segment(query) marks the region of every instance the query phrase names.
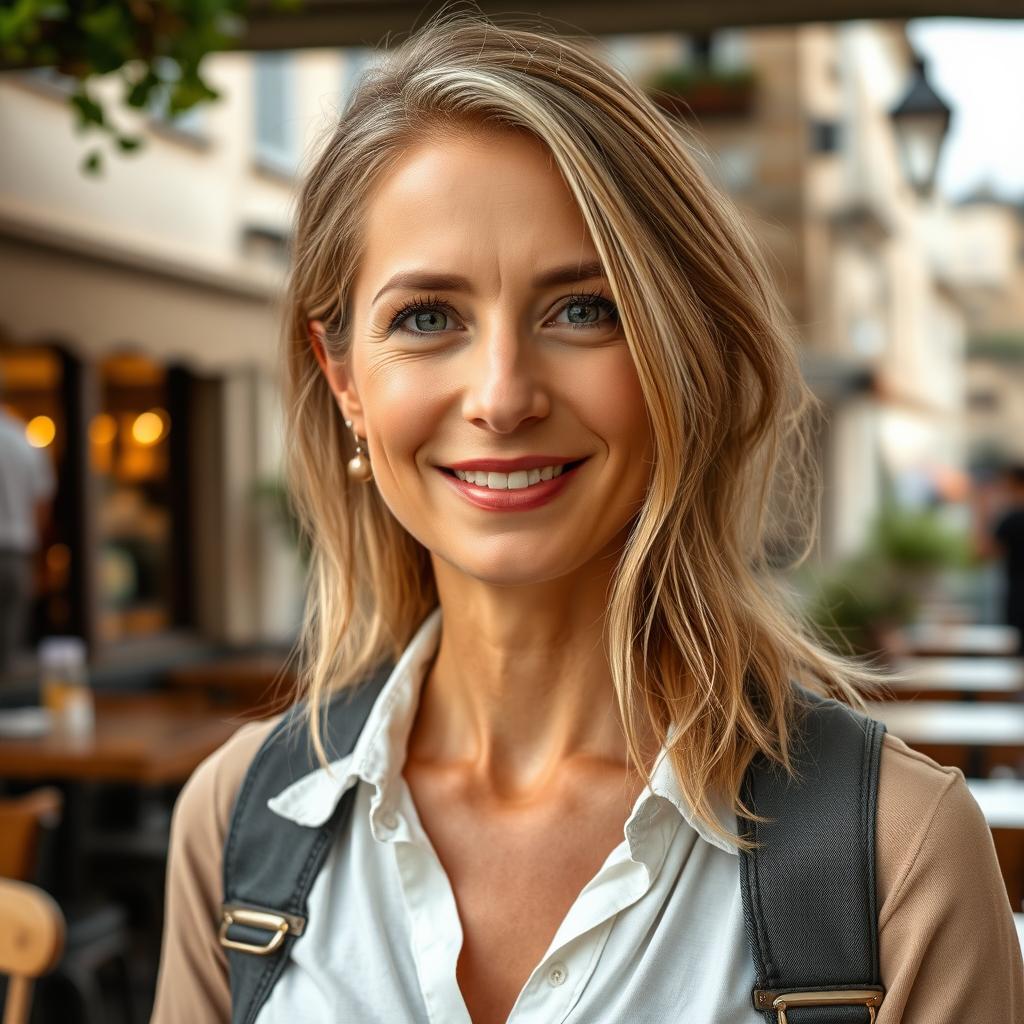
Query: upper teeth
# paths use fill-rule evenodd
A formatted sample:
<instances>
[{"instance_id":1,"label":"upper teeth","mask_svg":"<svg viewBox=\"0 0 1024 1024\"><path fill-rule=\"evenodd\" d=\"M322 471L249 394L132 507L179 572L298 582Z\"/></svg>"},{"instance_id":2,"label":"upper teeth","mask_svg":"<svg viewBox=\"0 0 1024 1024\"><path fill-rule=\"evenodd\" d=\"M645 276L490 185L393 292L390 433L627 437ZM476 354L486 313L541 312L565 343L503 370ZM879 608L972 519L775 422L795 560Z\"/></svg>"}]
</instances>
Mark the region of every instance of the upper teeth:
<instances>
[{"instance_id":1,"label":"upper teeth","mask_svg":"<svg viewBox=\"0 0 1024 1024\"><path fill-rule=\"evenodd\" d=\"M499 472L453 470L460 480L495 489L521 489L537 483L542 480L548 480L560 475L563 469L561 465L525 470L515 471L507 474Z\"/></svg>"}]
</instances>

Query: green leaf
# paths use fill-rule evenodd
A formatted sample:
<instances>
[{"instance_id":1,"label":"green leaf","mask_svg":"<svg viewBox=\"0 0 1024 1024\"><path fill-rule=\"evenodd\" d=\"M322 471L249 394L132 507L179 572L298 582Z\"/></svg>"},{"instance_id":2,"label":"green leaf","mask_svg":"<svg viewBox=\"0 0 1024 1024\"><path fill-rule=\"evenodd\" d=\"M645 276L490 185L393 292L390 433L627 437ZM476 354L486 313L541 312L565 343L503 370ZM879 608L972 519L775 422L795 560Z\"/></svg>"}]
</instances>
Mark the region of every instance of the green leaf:
<instances>
[{"instance_id":1,"label":"green leaf","mask_svg":"<svg viewBox=\"0 0 1024 1024\"><path fill-rule=\"evenodd\" d=\"M70 97L70 103L78 115L78 127L85 128L94 125L98 127L105 125L105 118L102 106L91 98L83 89Z\"/></svg>"},{"instance_id":2,"label":"green leaf","mask_svg":"<svg viewBox=\"0 0 1024 1024\"><path fill-rule=\"evenodd\" d=\"M200 103L218 100L221 94L201 76L200 65L209 52L233 46L245 27L252 0L0 0L0 59L13 64L51 67L79 81L70 101L75 131L98 130L108 134L120 153L136 152L143 140L121 135L108 117L108 108L85 87L96 75L119 74L123 84L118 106L141 111L152 107L159 95L165 114L172 117ZM98 173L103 163L98 149L81 161L85 173ZM301 0L269 0L279 11L300 9Z\"/></svg>"},{"instance_id":3,"label":"green leaf","mask_svg":"<svg viewBox=\"0 0 1024 1024\"><path fill-rule=\"evenodd\" d=\"M125 94L125 99L129 106L138 109L145 108L149 103L154 90L160 85L160 80L151 67L147 67L146 71L142 77L136 81L127 83L129 87Z\"/></svg>"},{"instance_id":4,"label":"green leaf","mask_svg":"<svg viewBox=\"0 0 1024 1024\"><path fill-rule=\"evenodd\" d=\"M39 13L36 0L15 0L14 4L0 10L0 44L5 46L18 40L29 41L37 37Z\"/></svg>"},{"instance_id":5,"label":"green leaf","mask_svg":"<svg viewBox=\"0 0 1024 1024\"><path fill-rule=\"evenodd\" d=\"M102 155L99 149L94 149L87 154L80 166L82 171L86 174L95 176L102 172Z\"/></svg>"}]
</instances>

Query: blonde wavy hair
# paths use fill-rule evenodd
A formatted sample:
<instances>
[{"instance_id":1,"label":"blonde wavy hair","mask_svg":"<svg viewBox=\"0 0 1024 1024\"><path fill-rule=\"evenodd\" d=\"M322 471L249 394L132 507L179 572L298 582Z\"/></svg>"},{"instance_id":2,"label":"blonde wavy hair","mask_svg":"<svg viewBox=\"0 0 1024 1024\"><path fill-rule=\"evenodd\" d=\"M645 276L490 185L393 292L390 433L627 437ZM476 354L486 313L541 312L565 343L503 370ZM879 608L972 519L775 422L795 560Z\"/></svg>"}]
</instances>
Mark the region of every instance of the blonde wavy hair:
<instances>
[{"instance_id":1,"label":"blonde wavy hair","mask_svg":"<svg viewBox=\"0 0 1024 1024\"><path fill-rule=\"evenodd\" d=\"M814 544L818 483L807 441L809 419L819 405L802 378L787 315L755 244L730 200L711 183L695 160L695 142L638 85L602 58L594 39L484 15L443 10L365 71L300 188L284 322L286 478L295 511L311 549L309 591L296 654L310 737L320 763L328 764L321 713L333 695L365 679L380 663L396 660L438 600L429 553L395 518L374 486L350 481L345 470L355 446L310 345L308 320L323 320L329 357L343 360L352 342L348 295L360 258L367 197L412 144L428 135L497 130L527 131L547 146L577 201L605 269L647 404L656 452L648 492L623 548L607 602L608 655L631 766L650 779L640 737L650 733L668 745L673 770L693 811L709 828L745 849L755 845L724 828L712 809L711 793L720 793L739 816L760 820L740 797L742 775L757 752L795 775L793 724L802 702L796 683L864 710L860 691L880 678L867 665L829 653L806 629L769 559L783 542L801 563Z\"/></svg>"}]
</instances>

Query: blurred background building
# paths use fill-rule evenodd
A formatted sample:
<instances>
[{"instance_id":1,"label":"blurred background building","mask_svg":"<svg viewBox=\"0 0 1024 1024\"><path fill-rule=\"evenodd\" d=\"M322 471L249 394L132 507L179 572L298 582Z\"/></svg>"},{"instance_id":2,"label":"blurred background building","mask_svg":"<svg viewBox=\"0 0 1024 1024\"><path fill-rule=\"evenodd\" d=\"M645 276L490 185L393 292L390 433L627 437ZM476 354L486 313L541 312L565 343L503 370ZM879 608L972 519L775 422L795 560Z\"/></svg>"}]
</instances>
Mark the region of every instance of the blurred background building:
<instances>
[{"instance_id":1,"label":"blurred background building","mask_svg":"<svg viewBox=\"0 0 1024 1024\"><path fill-rule=\"evenodd\" d=\"M158 105L139 118L147 143L143 156L111 159L99 181L79 171L82 140L72 131L67 80L47 69L6 74L0 84L0 126L6 138L0 187L0 366L7 386L0 400L25 421L33 441L46 448L58 472L57 513L45 542L45 586L34 618L35 631L84 634L97 656L131 648L133 641L187 643L196 636L232 642L291 637L301 602L300 566L260 497L279 469L280 428L276 389L280 315L275 305L287 263L289 201L297 167L319 119L326 123L367 55L354 51L213 55L208 72L225 100L169 118Z\"/></svg>"},{"instance_id":2,"label":"blurred background building","mask_svg":"<svg viewBox=\"0 0 1024 1024\"><path fill-rule=\"evenodd\" d=\"M979 464L1024 461L1024 203L1010 203L986 186L961 200L956 208L955 221L956 236L951 256L964 299L968 334L965 371L966 403L966 426L972 460Z\"/></svg>"},{"instance_id":3,"label":"blurred background building","mask_svg":"<svg viewBox=\"0 0 1024 1024\"><path fill-rule=\"evenodd\" d=\"M315 4L305 20L267 12L253 23L251 51L213 53L203 67L221 99L172 117L161 93L142 111L116 114L146 139L140 153L109 156L97 177L80 170L89 141L73 131L69 79L46 68L0 72L0 404L49 463L56 485L41 532L24 647L0 692L0 707L38 699L38 643L55 633L83 638L95 688L161 702L107 705L116 755L135 722L164 729L150 745L172 759L156 767L134 753L113 770L62 762L72 850L93 870L92 884L130 908L147 998L154 975L169 806L186 775L264 698L295 638L303 604L304 564L281 503L280 312L295 184L376 51L366 46L329 44ZM597 47L637 79L681 126L706 172L734 198L768 260L792 317L805 375L824 405L814 433L814 456L823 473L820 538L810 562L791 578L812 622L840 648L897 662L906 652L991 655L979 686L1024 695L1024 673L1008 634L970 632L1000 623L1002 580L988 534L1009 502L995 478L1024 455L1024 198L983 183L964 195L933 186L951 106L904 20L835 21L750 27L689 24L684 30L639 31L602 7ZM976 742L923 749L977 777L1000 772L1024 776L1024 723L1014 741L986 754ZM53 779L52 759L32 770L0 737L0 790ZM81 822L103 823L102 802L83 803L83 791L113 780L136 787L112 802L116 827L87 834ZM1023 820L1014 847L999 847L1010 894L1024 896ZM113 101L117 83L104 81L97 92ZM153 877L126 891L148 863ZM127 935L123 913L107 933ZM945 666L963 683L963 660Z\"/></svg>"},{"instance_id":4,"label":"blurred background building","mask_svg":"<svg viewBox=\"0 0 1024 1024\"><path fill-rule=\"evenodd\" d=\"M301 566L260 496L279 469L280 430L276 391L280 322L276 305L288 258L289 200L296 172L322 136L372 50L344 49L212 54L205 71L224 98L171 119L155 104L140 120L148 142L141 155L110 159L100 181L79 172L83 142L71 129L66 80L46 69L6 74L0 84L0 124L6 141L0 192L0 358L8 388L1 399L51 455L59 483L32 633L79 632L99 658L138 640L185 643L196 636L235 643L290 636L301 605ZM828 406L817 443L826 478L820 550L826 560L858 550L881 499L884 474L920 488L955 480L965 467L969 430L964 416L967 340L971 336L970 436L981 444L994 416L1013 416L1013 401L992 396L995 386L1013 387L997 340L1021 322L1020 220L1006 204L975 202L952 206L941 194L919 194L908 175L890 113L915 79L915 55L901 22L858 22L604 37L607 50L688 125L706 168L737 200L771 261L799 333L807 376Z\"/></svg>"},{"instance_id":5,"label":"blurred background building","mask_svg":"<svg viewBox=\"0 0 1024 1024\"><path fill-rule=\"evenodd\" d=\"M882 470L936 473L963 465L962 409L963 307L940 263L950 234L931 230L943 198L918 195L902 162L897 133L890 116L915 76L915 57L901 24L861 22L718 32L681 42L671 68L692 69L680 108L707 149L705 166L737 201L770 258L802 343L806 375L828 408L819 439L819 457L826 475L820 551L825 559L857 550L881 501ZM711 87L719 82L731 89L727 103ZM674 77L654 72L655 82L670 88Z\"/></svg>"}]
</instances>

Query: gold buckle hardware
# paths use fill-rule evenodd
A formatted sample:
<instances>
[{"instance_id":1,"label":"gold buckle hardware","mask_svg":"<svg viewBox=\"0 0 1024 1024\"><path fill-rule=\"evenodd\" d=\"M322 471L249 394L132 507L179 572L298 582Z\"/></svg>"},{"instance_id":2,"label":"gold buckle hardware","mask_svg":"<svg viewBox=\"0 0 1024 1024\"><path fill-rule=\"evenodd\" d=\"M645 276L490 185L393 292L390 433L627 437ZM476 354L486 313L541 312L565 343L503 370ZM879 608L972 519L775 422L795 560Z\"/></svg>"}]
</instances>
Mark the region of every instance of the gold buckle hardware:
<instances>
[{"instance_id":1,"label":"gold buckle hardware","mask_svg":"<svg viewBox=\"0 0 1024 1024\"><path fill-rule=\"evenodd\" d=\"M785 993L776 997L771 1006L778 1011L778 1024L788 1024L787 1009L799 1007L850 1005L865 1005L869 1010L869 1019L872 1024L876 1021L875 1008L881 1005L883 994L877 991L867 990L840 990L836 991L799 992Z\"/></svg>"},{"instance_id":2,"label":"gold buckle hardware","mask_svg":"<svg viewBox=\"0 0 1024 1024\"><path fill-rule=\"evenodd\" d=\"M219 933L220 944L226 948L258 955L269 955L278 949L289 931L297 935L302 933L304 923L301 918L270 911L235 905L227 905L222 908L222 918ZM262 946L229 938L228 933L231 926L236 923L259 928L272 933L267 944Z\"/></svg>"}]
</instances>

